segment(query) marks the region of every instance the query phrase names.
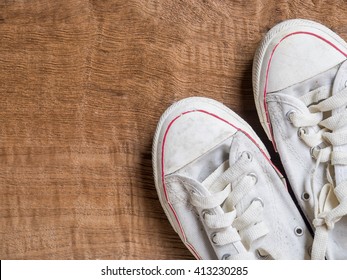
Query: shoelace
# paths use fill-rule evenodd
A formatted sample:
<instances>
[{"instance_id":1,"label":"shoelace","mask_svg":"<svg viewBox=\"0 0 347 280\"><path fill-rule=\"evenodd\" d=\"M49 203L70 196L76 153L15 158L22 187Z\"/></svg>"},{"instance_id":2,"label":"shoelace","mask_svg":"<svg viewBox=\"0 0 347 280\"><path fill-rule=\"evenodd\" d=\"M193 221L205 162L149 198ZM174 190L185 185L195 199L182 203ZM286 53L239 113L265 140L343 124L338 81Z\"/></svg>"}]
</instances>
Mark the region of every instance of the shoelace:
<instances>
[{"instance_id":1,"label":"shoelace","mask_svg":"<svg viewBox=\"0 0 347 280\"><path fill-rule=\"evenodd\" d=\"M337 147L343 145L347 144L347 112L345 109L328 117L326 115L334 110L339 109L347 104L347 88L331 96L330 90L325 87L321 87L304 95L299 99L309 108L309 113L301 113L294 111L288 111L287 116L293 125L298 128L298 134L304 143L311 148L311 155L316 160L316 164L311 174L311 184L314 201L314 216L313 225L316 230L311 255L312 259L324 259L326 252L328 237L328 233L334 228L334 224L347 214L347 180L336 185L331 174L331 170L334 165L347 165L347 153L343 151L338 151ZM322 163L326 163L326 175L327 183L321 189L319 194L315 194L313 186L317 168ZM316 133L308 133L307 128L319 126L320 130Z\"/></svg>"},{"instance_id":2,"label":"shoelace","mask_svg":"<svg viewBox=\"0 0 347 280\"><path fill-rule=\"evenodd\" d=\"M236 163L227 169L222 175L217 178L212 174L208 180L203 183L212 193L210 196L203 196L192 193L191 200L193 205L203 210L202 215L206 225L215 231L210 237L213 244L220 246L240 241L248 251L252 243L269 232L263 220L263 203L259 198L255 198L243 213L238 213L235 206L250 192L257 182L257 176L253 173L246 174L245 170L249 169L249 165L251 157L250 153L244 152ZM223 256L223 259L253 259L255 255L248 252L232 256L228 255ZM214 214L212 209L221 206L224 211L222 214ZM227 163L218 168L223 169Z\"/></svg>"}]
</instances>

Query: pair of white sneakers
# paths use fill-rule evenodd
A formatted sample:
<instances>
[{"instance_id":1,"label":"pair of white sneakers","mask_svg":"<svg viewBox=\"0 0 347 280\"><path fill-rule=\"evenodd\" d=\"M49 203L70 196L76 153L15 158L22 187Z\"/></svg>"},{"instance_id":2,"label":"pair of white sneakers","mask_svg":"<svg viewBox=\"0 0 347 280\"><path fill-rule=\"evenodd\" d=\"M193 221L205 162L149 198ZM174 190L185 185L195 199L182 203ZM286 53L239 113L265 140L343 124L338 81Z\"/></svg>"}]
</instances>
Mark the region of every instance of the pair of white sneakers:
<instances>
[{"instance_id":1,"label":"pair of white sneakers","mask_svg":"<svg viewBox=\"0 0 347 280\"><path fill-rule=\"evenodd\" d=\"M206 98L196 97L184 99L174 104L164 113L159 122L153 144L153 164L155 183L161 204L172 226L187 247L197 259L347 259L347 58L347 43L327 27L311 21L297 19L282 22L270 30L263 40L255 55L253 67L253 84L256 108L263 127L279 154L297 202L293 201L287 190L284 178L272 163L264 145L249 125L237 115L219 102ZM299 211L299 206L308 221L308 227Z\"/></svg>"}]
</instances>

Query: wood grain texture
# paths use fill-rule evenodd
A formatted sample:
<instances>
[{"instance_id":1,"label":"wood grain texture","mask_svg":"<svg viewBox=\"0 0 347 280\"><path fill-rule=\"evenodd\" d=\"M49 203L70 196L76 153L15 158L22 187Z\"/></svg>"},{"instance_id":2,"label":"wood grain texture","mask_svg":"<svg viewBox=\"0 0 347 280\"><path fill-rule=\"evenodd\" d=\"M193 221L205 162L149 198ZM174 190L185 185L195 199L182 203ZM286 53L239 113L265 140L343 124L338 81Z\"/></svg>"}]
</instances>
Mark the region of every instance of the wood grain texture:
<instances>
[{"instance_id":1,"label":"wood grain texture","mask_svg":"<svg viewBox=\"0 0 347 280\"><path fill-rule=\"evenodd\" d=\"M0 0L0 259L189 259L193 258L170 226L157 198L151 168L151 144L157 121L167 107L175 101L190 96L203 96L213 98L224 103L249 122L272 151L258 120L253 99L251 80L251 64L256 47L265 33L275 24L288 18L306 18L322 22L347 40L347 4L343 1L290 1L268 0L256 1L200 0L192 1L146 0L68 0L52 1ZM274 160L279 164L278 157L273 155Z\"/></svg>"}]
</instances>

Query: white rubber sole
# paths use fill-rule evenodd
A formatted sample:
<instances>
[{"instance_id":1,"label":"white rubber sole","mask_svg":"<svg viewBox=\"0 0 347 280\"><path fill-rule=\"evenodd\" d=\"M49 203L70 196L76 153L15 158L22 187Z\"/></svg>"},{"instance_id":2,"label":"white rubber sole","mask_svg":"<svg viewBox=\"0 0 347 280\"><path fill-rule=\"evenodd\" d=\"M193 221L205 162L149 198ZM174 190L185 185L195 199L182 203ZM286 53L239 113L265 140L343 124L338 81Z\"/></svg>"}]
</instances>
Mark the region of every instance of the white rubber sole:
<instances>
[{"instance_id":1,"label":"white rubber sole","mask_svg":"<svg viewBox=\"0 0 347 280\"><path fill-rule=\"evenodd\" d=\"M175 103L168 108L160 118L154 137L152 149L152 160L155 185L158 195L161 204L167 217L175 231L177 232L184 243L194 256L199 257L192 247L187 241L185 237L184 230L181 228L179 219L176 214L174 209L170 202L167 198L164 191L162 165L162 147L164 132L168 130L173 121L185 112L192 110L199 110L199 106L203 105L205 109L209 107L215 112L216 110L224 112L223 114L227 113L228 117L227 121L231 123L241 131L245 133L258 147L271 164L269 153L260 139L246 121L244 121L241 117L222 104L211 99L200 97L190 97L192 98L187 98Z\"/></svg>"},{"instance_id":2,"label":"white rubber sole","mask_svg":"<svg viewBox=\"0 0 347 280\"><path fill-rule=\"evenodd\" d=\"M287 20L274 26L265 36L261 42L254 56L253 64L252 79L255 103L259 118L262 125L269 139L274 143L274 140L272 136L271 125L268 118L264 103L264 90L266 82L266 73L267 67L270 57L267 57L269 46L276 46L282 39L284 37L289 34L289 29L291 33L304 27L314 28L322 37L330 36L329 37L347 48L347 45L345 41L335 33L323 25L309 20L297 19L292 20Z\"/></svg>"}]
</instances>

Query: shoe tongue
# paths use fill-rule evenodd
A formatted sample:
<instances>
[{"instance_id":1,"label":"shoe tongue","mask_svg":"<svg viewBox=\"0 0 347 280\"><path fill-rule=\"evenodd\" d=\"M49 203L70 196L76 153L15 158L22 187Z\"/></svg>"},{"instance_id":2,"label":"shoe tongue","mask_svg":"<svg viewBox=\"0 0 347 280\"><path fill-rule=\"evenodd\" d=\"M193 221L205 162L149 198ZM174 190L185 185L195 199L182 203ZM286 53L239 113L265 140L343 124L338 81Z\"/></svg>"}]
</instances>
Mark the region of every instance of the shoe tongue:
<instances>
[{"instance_id":1,"label":"shoe tongue","mask_svg":"<svg viewBox=\"0 0 347 280\"><path fill-rule=\"evenodd\" d=\"M244 149L243 145L245 145L244 140L243 142L241 138L240 140L240 132L239 132L234 135L233 140L231 143L229 155L229 163L230 165L234 165L239 158L241 154L241 153Z\"/></svg>"},{"instance_id":2,"label":"shoe tongue","mask_svg":"<svg viewBox=\"0 0 347 280\"><path fill-rule=\"evenodd\" d=\"M231 166L235 164L240 155L239 153L240 149L240 145L238 140L234 138L238 138L238 133L236 133L228 144L228 148L229 154L228 160L225 161L208 176L202 183L203 186L211 192L219 191L221 190L212 190L211 187L216 180Z\"/></svg>"},{"instance_id":3,"label":"shoe tongue","mask_svg":"<svg viewBox=\"0 0 347 280\"><path fill-rule=\"evenodd\" d=\"M333 85L332 91L332 95L336 94L345 88L347 83L347 59L346 61L342 63L336 75ZM336 185L340 184L343 181L347 180L347 165L334 165L334 166ZM343 145L333 147L333 151L343 152L347 152L347 144ZM332 111L332 115L335 115L344 111L346 106L342 106L342 107L335 109ZM343 127L339 128L339 130L343 130L347 129L347 124Z\"/></svg>"},{"instance_id":4,"label":"shoe tongue","mask_svg":"<svg viewBox=\"0 0 347 280\"><path fill-rule=\"evenodd\" d=\"M221 164L213 173L202 182L202 184L208 191L212 193L222 191L222 189L214 189L213 184L229 167L234 165L239 158L240 156L240 151L242 143L243 142L237 139L238 137L239 139L239 135L237 132L233 137L230 144L229 151L229 159ZM226 212L228 212L233 210L234 206L225 204L224 204L220 207Z\"/></svg>"}]
</instances>

